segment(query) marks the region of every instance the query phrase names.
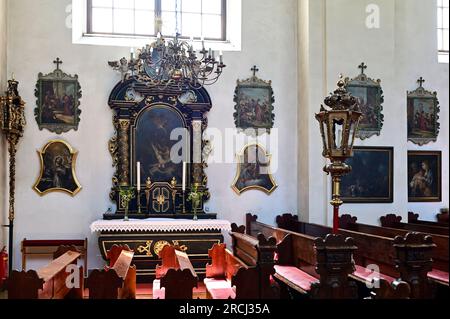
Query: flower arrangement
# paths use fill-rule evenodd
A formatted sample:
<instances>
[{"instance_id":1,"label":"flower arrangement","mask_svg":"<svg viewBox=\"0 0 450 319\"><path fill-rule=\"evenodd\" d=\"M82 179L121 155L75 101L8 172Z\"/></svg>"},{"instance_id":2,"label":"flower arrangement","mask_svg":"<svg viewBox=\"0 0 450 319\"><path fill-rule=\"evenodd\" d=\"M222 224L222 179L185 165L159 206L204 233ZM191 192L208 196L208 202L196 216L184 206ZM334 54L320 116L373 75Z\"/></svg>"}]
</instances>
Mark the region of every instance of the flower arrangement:
<instances>
[{"instance_id":1,"label":"flower arrangement","mask_svg":"<svg viewBox=\"0 0 450 319\"><path fill-rule=\"evenodd\" d=\"M129 220L128 216L129 206L130 201L135 198L135 193L133 188L131 187L120 187L119 189L119 193L121 201L121 205L125 208L125 214L124 221L128 221Z\"/></svg>"},{"instance_id":2,"label":"flower arrangement","mask_svg":"<svg viewBox=\"0 0 450 319\"><path fill-rule=\"evenodd\" d=\"M201 191L198 190L198 185L196 184L195 183L192 190L188 195L188 201L191 201L192 203L192 207L194 211L194 220L197 220L197 211L200 206L202 197L206 194L205 193Z\"/></svg>"}]
</instances>

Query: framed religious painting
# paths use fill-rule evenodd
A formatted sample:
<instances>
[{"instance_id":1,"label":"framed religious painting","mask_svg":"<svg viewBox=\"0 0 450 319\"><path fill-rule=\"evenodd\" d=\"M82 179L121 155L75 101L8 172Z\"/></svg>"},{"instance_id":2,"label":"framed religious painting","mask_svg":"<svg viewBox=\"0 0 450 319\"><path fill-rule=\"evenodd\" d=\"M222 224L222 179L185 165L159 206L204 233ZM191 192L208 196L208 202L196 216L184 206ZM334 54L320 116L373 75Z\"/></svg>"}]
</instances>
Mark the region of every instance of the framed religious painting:
<instances>
[{"instance_id":1,"label":"framed religious painting","mask_svg":"<svg viewBox=\"0 0 450 319\"><path fill-rule=\"evenodd\" d=\"M58 58L53 62L58 66L53 72L45 75L39 72L35 93L37 106L35 109L35 117L40 130L46 129L57 134L61 134L73 130L78 130L81 111L79 107L82 94L81 88L78 79L77 75L72 76L63 72L60 68L61 60Z\"/></svg>"},{"instance_id":2,"label":"framed religious painting","mask_svg":"<svg viewBox=\"0 0 450 319\"><path fill-rule=\"evenodd\" d=\"M33 188L38 194L42 196L52 192L63 192L73 196L79 193L81 186L76 176L75 170L76 164L77 152L66 142L62 140L52 140L46 144L42 150L38 151L41 167L39 177Z\"/></svg>"},{"instance_id":3,"label":"framed religious painting","mask_svg":"<svg viewBox=\"0 0 450 319\"><path fill-rule=\"evenodd\" d=\"M442 155L441 151L408 151L408 196L409 202L441 202L442 198L441 179L441 169L442 171L441 162Z\"/></svg>"},{"instance_id":4,"label":"framed religious painting","mask_svg":"<svg viewBox=\"0 0 450 319\"><path fill-rule=\"evenodd\" d=\"M270 195L278 186L275 182L271 173L270 168L271 155L267 153L265 149L260 144L252 143L253 144L246 145L237 157L238 163L238 167L235 179L232 185L232 189L239 195L248 190L260 190Z\"/></svg>"},{"instance_id":5,"label":"framed religious painting","mask_svg":"<svg viewBox=\"0 0 450 319\"><path fill-rule=\"evenodd\" d=\"M275 101L271 81L265 81L257 77L255 73L259 71L255 65L252 69L253 73L252 77L246 80L240 81L238 79L234 97L235 107L235 112L234 114L235 124L238 129L250 135L259 135L270 131L274 124L274 107L273 105Z\"/></svg>"},{"instance_id":6,"label":"framed religious painting","mask_svg":"<svg viewBox=\"0 0 450 319\"><path fill-rule=\"evenodd\" d=\"M359 125L359 129L356 136L363 140L372 136L379 136L382 130L384 118L382 105L384 101L383 92L381 85L381 79L373 80L364 73L367 66L363 63L358 67L361 69L361 73L354 79L345 78L347 91L358 99L361 111L363 115Z\"/></svg>"},{"instance_id":7,"label":"framed religious painting","mask_svg":"<svg viewBox=\"0 0 450 319\"><path fill-rule=\"evenodd\" d=\"M419 83L419 87L415 90L407 93L407 119L408 141L410 141L421 146L432 142L436 142L439 133L440 125L438 121L440 112L439 103L437 96L437 92L432 92L427 90L422 86L425 81L422 77L417 81Z\"/></svg>"},{"instance_id":8,"label":"framed religious painting","mask_svg":"<svg viewBox=\"0 0 450 319\"><path fill-rule=\"evenodd\" d=\"M342 195L341 197L344 203L393 203L393 178L394 151L392 147L354 147L354 154L352 158L347 159L346 163L352 167L352 171L349 174L342 177L341 188Z\"/></svg>"}]
</instances>

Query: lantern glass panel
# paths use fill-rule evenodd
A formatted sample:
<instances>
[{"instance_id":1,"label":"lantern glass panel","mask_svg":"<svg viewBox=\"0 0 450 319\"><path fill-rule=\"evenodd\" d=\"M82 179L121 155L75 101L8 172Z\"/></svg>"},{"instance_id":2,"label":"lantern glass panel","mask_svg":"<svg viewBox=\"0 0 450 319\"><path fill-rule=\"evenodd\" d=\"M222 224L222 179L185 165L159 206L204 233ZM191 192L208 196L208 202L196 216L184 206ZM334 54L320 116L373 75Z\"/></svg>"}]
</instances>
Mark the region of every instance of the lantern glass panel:
<instances>
[{"instance_id":1,"label":"lantern glass panel","mask_svg":"<svg viewBox=\"0 0 450 319\"><path fill-rule=\"evenodd\" d=\"M333 119L333 133L334 145L334 149L342 149L343 138L344 130L344 120L342 119Z\"/></svg>"},{"instance_id":2,"label":"lantern glass panel","mask_svg":"<svg viewBox=\"0 0 450 319\"><path fill-rule=\"evenodd\" d=\"M350 126L349 143L349 149L350 151L354 148L353 147L356 131L356 127L358 122L356 122L353 120L352 119Z\"/></svg>"},{"instance_id":3,"label":"lantern glass panel","mask_svg":"<svg viewBox=\"0 0 450 319\"><path fill-rule=\"evenodd\" d=\"M323 136L324 142L323 140L324 146L324 153L328 153L328 152L330 148L329 140L329 136L327 126L327 122L323 121L324 122L320 122L321 127L323 131Z\"/></svg>"}]
</instances>

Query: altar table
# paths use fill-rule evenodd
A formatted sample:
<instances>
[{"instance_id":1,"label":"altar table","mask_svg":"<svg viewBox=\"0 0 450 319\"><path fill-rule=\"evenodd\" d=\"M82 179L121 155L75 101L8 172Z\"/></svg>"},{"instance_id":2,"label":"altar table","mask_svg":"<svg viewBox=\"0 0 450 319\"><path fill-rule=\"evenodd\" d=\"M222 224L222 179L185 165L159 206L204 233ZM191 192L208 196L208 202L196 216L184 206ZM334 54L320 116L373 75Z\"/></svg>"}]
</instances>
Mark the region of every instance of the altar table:
<instances>
[{"instance_id":1,"label":"altar table","mask_svg":"<svg viewBox=\"0 0 450 319\"><path fill-rule=\"evenodd\" d=\"M106 261L106 254L113 244L121 245L126 243L135 253L133 262L137 268L137 276L138 282L149 282L154 279L156 265L160 263L158 254L166 244L176 245L180 247L182 251L186 252L192 263L196 272L200 275L205 274L206 264L210 262L208 255L208 251L214 244L223 242L223 232L231 231L231 225L229 221L223 220L193 220L173 219L153 218L144 220L132 219L128 221L118 220L99 220L92 223L90 227L91 231L99 233L99 246L102 256Z\"/></svg>"}]
</instances>

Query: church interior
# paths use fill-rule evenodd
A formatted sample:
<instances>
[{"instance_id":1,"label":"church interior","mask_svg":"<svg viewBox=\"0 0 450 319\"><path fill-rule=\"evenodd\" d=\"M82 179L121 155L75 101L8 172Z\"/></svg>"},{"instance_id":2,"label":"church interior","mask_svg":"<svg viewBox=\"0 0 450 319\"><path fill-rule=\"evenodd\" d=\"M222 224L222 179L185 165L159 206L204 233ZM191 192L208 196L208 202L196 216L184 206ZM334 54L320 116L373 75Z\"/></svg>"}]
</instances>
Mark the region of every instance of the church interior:
<instances>
[{"instance_id":1,"label":"church interior","mask_svg":"<svg viewBox=\"0 0 450 319\"><path fill-rule=\"evenodd\" d=\"M202 299L248 300L369 299L440 299L449 297L449 0L20 0L0 0L0 299L156 299L179 300Z\"/></svg>"}]
</instances>

